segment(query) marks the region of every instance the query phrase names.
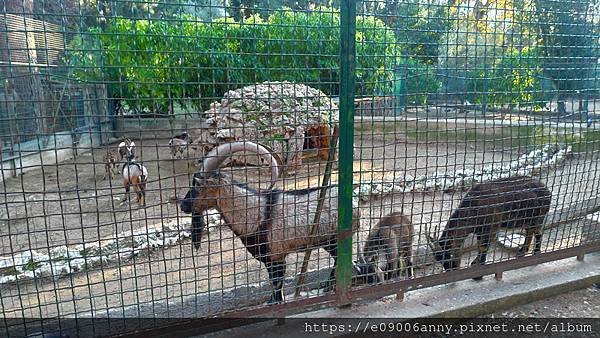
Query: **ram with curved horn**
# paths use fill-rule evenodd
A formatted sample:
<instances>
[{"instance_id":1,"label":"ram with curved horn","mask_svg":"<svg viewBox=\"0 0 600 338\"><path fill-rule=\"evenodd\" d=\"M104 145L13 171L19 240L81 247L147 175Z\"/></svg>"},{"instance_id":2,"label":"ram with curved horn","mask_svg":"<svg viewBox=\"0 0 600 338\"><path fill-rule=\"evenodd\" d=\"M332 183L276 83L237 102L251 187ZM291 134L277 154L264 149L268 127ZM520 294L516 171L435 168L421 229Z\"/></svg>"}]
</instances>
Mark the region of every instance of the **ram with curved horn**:
<instances>
[{"instance_id":1,"label":"ram with curved horn","mask_svg":"<svg viewBox=\"0 0 600 338\"><path fill-rule=\"evenodd\" d=\"M337 259L337 223L338 219L337 186L329 186L326 193L317 233L314 237L309 236L316 209L320 188L313 188L283 191L274 188L279 172L277 161L267 148L259 144L247 141L242 141L220 145L209 152L203 161L201 169L194 175L192 186L180 204L181 211L192 215L192 240L197 250L201 240L200 235L204 226L202 214L205 210L213 208L219 211L225 223L242 242L253 257L265 264L274 290L268 303L283 303L283 285L286 267L285 259L288 254L301 251L311 247L323 247L335 260L326 289L332 289ZM271 165L271 188L263 190L256 190L226 177L219 172L219 167L230 155L242 151L251 152L260 156ZM357 206L353 206L353 231L358 230L360 214Z\"/></svg>"}]
</instances>

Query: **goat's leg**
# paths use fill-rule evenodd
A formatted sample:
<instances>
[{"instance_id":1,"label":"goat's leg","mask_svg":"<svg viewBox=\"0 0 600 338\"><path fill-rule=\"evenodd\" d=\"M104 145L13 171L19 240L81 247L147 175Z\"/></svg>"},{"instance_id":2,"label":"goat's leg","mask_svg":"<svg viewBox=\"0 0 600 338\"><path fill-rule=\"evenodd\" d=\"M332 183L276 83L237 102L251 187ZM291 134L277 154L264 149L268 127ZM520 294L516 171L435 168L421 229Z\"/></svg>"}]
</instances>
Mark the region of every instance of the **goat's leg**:
<instances>
[{"instance_id":1,"label":"goat's leg","mask_svg":"<svg viewBox=\"0 0 600 338\"><path fill-rule=\"evenodd\" d=\"M324 248L330 255L334 259L334 263L330 273L330 275L326 283L322 286L325 292L333 291L335 285L335 281L337 262L337 240L334 238L329 240L329 242Z\"/></svg>"},{"instance_id":2,"label":"goat's leg","mask_svg":"<svg viewBox=\"0 0 600 338\"><path fill-rule=\"evenodd\" d=\"M143 202L142 191L141 191L139 183L138 183L134 185L134 189L136 194L136 202L141 206Z\"/></svg>"},{"instance_id":3,"label":"goat's leg","mask_svg":"<svg viewBox=\"0 0 600 338\"><path fill-rule=\"evenodd\" d=\"M542 238L542 234L538 232L536 232L535 235L535 241L534 254L538 254L541 253L541 246Z\"/></svg>"},{"instance_id":4,"label":"goat's leg","mask_svg":"<svg viewBox=\"0 0 600 338\"><path fill-rule=\"evenodd\" d=\"M386 270L386 279L394 279L399 276L400 266L401 261L399 255L397 247L392 243L391 248L387 248L390 250L386 255L387 265Z\"/></svg>"},{"instance_id":5,"label":"goat's leg","mask_svg":"<svg viewBox=\"0 0 600 338\"><path fill-rule=\"evenodd\" d=\"M119 205L123 205L124 203L130 199L130 183L128 180L124 180L124 184L125 192L123 199Z\"/></svg>"},{"instance_id":6,"label":"goat's leg","mask_svg":"<svg viewBox=\"0 0 600 338\"><path fill-rule=\"evenodd\" d=\"M400 260L393 260L395 261L388 262L386 265L385 279L387 280L394 279L398 277L398 273L400 269Z\"/></svg>"},{"instance_id":7,"label":"goat's leg","mask_svg":"<svg viewBox=\"0 0 600 338\"><path fill-rule=\"evenodd\" d=\"M471 265L477 264L484 265L486 261L487 257L487 252L490 245L490 241L492 236L488 233L489 234L485 234L477 235L478 247L478 253L475 259L471 263ZM483 276L473 277L474 280L479 280L483 279Z\"/></svg>"},{"instance_id":8,"label":"goat's leg","mask_svg":"<svg viewBox=\"0 0 600 338\"><path fill-rule=\"evenodd\" d=\"M141 207L145 206L145 196L146 184L145 182L141 182L139 188L139 202Z\"/></svg>"},{"instance_id":9,"label":"goat's leg","mask_svg":"<svg viewBox=\"0 0 600 338\"><path fill-rule=\"evenodd\" d=\"M276 304L284 302L283 291L282 292L284 280L286 265L285 260L283 261L270 261L265 263L269 276L271 282L273 287L273 292L271 298L268 302L268 304Z\"/></svg>"},{"instance_id":10,"label":"goat's leg","mask_svg":"<svg viewBox=\"0 0 600 338\"><path fill-rule=\"evenodd\" d=\"M109 178L110 176L109 166L105 164L105 171L104 175L102 179L104 181L106 178L108 173Z\"/></svg>"},{"instance_id":11,"label":"goat's leg","mask_svg":"<svg viewBox=\"0 0 600 338\"><path fill-rule=\"evenodd\" d=\"M519 249L517 253L517 257L523 257L529 250L531 244L533 240L535 233L536 239L536 248L537 250L538 242L538 235L534 229L527 229L526 232L526 237L524 245L520 248ZM541 238L540 236L539 240L540 250L541 248Z\"/></svg>"},{"instance_id":12,"label":"goat's leg","mask_svg":"<svg viewBox=\"0 0 600 338\"><path fill-rule=\"evenodd\" d=\"M411 259L410 254L405 253L403 256L404 265L403 270L407 271L407 274L409 278L413 277L414 275L414 268Z\"/></svg>"},{"instance_id":13,"label":"goat's leg","mask_svg":"<svg viewBox=\"0 0 600 338\"><path fill-rule=\"evenodd\" d=\"M115 176L119 174L119 173L116 167L113 166L111 169L112 174L115 175ZM111 179L112 181L112 176Z\"/></svg>"}]
</instances>

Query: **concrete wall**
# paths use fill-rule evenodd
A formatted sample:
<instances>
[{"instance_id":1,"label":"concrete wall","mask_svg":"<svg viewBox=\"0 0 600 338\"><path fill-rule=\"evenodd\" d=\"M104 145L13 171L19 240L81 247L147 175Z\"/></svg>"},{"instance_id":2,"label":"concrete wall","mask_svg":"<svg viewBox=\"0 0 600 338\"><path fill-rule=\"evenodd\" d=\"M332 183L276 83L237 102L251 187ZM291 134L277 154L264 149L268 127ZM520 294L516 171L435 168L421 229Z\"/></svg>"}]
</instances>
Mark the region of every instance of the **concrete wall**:
<instances>
[{"instance_id":1,"label":"concrete wall","mask_svg":"<svg viewBox=\"0 0 600 338\"><path fill-rule=\"evenodd\" d=\"M11 154L7 155L5 152L0 165L0 182L8 178L15 177L44 165L54 165L73 158L94 148L102 146L111 137L112 133L108 124L104 124L95 126L80 128L75 132L62 132L56 133L45 143L43 137L16 145Z\"/></svg>"},{"instance_id":2,"label":"concrete wall","mask_svg":"<svg viewBox=\"0 0 600 338\"><path fill-rule=\"evenodd\" d=\"M151 139L159 137L170 137L185 130L189 131L203 127L203 119L197 118L181 118L177 119L169 118L129 118L117 117L115 120L115 137L128 137L138 139Z\"/></svg>"}]
</instances>

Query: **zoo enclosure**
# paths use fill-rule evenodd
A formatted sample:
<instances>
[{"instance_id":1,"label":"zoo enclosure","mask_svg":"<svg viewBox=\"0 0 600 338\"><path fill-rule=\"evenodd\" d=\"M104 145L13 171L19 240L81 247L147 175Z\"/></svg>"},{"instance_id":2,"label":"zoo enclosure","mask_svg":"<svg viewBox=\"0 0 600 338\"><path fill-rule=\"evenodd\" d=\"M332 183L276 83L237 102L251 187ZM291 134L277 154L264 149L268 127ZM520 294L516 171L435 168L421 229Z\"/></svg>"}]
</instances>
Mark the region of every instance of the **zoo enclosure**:
<instances>
[{"instance_id":1,"label":"zoo enclosure","mask_svg":"<svg viewBox=\"0 0 600 338\"><path fill-rule=\"evenodd\" d=\"M17 1L4 1L0 33L2 88L0 107L1 116L3 205L1 212L1 300L7 335L64 329L90 330L95 336L122 329L116 322L57 321L48 323L40 318L151 317L170 318L173 322L145 322L146 328L157 328L188 317L283 314L311 306L350 302L492 273L500 278L503 271L598 250L598 230L593 214L597 209L597 139L599 8L593 1L337 1L294 2L216 1ZM208 229L198 252L189 242L191 220L169 198L185 196L198 161L213 144L242 139L264 143L278 155L284 172L276 187L286 189L320 186L328 162L333 163L332 182L339 184L340 249L335 293L317 290L332 264L329 254L314 246L302 292L294 297L298 273L305 255L289 255L284 288L287 299L282 305L262 306L271 293L265 266L255 260L215 213L207 216ZM433 261L426 237L436 237L470 184L522 173L540 177L552 191L552 208L546 220L542 254L515 259L511 240L520 241L519 234L504 234L485 265L445 272ZM353 285L352 266L372 227L390 210L403 210L414 222L413 250L416 274L377 285ZM148 167L147 206L119 205L123 189L120 180L102 180L106 149L114 149L125 136L138 143L138 161ZM268 169L238 164L222 171L257 188L269 186ZM168 141L185 130L202 142L185 150L183 159L171 157ZM330 137L334 126L339 125L339 159L329 162ZM350 206L359 202L361 227L354 237L346 235L353 218ZM296 212L296 218L315 214L307 208ZM239 157L237 162L253 162L251 158ZM465 257L471 247L466 239Z\"/></svg>"}]
</instances>

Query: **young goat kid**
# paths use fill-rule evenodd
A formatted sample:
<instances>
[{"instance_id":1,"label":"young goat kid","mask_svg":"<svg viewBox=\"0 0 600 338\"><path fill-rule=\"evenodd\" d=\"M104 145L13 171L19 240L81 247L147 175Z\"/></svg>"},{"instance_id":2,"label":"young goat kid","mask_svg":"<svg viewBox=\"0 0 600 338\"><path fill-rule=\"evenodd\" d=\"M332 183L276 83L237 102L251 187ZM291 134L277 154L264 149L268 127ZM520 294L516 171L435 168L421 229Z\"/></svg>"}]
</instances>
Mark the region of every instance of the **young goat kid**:
<instances>
[{"instance_id":1,"label":"young goat kid","mask_svg":"<svg viewBox=\"0 0 600 338\"><path fill-rule=\"evenodd\" d=\"M525 256L535 236L534 254L540 253L541 249L542 228L544 219L549 210L552 194L541 181L525 176L505 178L474 185L464 197L459 206L451 215L440 237L437 241L430 237L429 238L436 260L443 264L446 271L460 268L460 249L467 236L472 233L476 235L479 246L478 254L471 264L485 264L488 249L491 243L495 242L498 228L526 228L526 238L524 246L518 250L517 257ZM481 279L481 276L473 279Z\"/></svg>"},{"instance_id":2,"label":"young goat kid","mask_svg":"<svg viewBox=\"0 0 600 338\"><path fill-rule=\"evenodd\" d=\"M105 164L105 172L104 176L102 180L106 180L107 175L112 182L113 176L111 175L116 175L119 173L117 167L117 165L119 161L118 155L118 151L113 149L114 150L109 150L107 149L106 153L103 157L103 161Z\"/></svg>"},{"instance_id":3,"label":"young goat kid","mask_svg":"<svg viewBox=\"0 0 600 338\"><path fill-rule=\"evenodd\" d=\"M412 277L414 273L411 259L412 257L412 241L414 230L411 220L400 212L392 212L381 219L373 228L370 232L363 250L363 259L367 264L379 266L377 260L380 253L384 252L386 257L385 279L397 278L402 272L407 271L408 277Z\"/></svg>"},{"instance_id":4,"label":"young goat kid","mask_svg":"<svg viewBox=\"0 0 600 338\"><path fill-rule=\"evenodd\" d=\"M218 210L226 224L242 242L253 257L265 264L274 290L268 303L283 303L283 285L286 267L285 259L288 254L304 250L309 247L322 247L334 258L334 264L327 287L331 289L337 261L337 186L329 186L326 193L316 237L309 236L312 223L315 215L320 188L281 191L277 189L255 190L222 175L218 171L219 166L233 154L242 151L253 152L264 158L271 166L272 187L278 178L279 173L276 159L266 147L252 142L243 141L223 144L210 151L202 162L202 168L194 176L192 187L180 204L181 211L192 215L192 240L195 247L199 248L201 232L205 226L202 214L207 209L214 208ZM360 213L357 206L353 206L353 217L352 228L354 232L358 229Z\"/></svg>"}]
</instances>

